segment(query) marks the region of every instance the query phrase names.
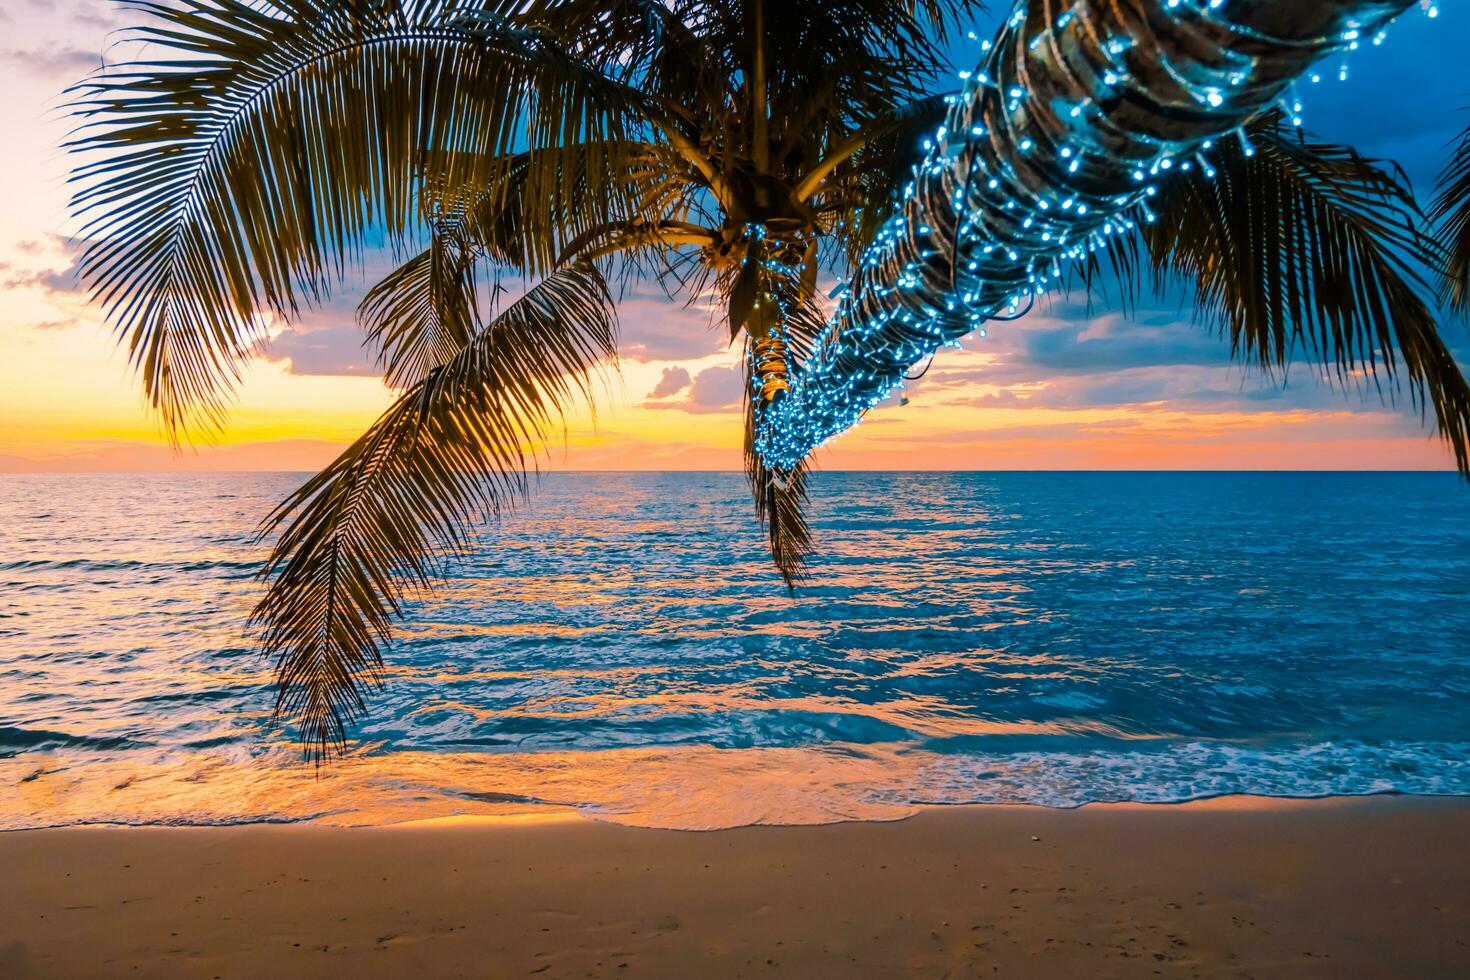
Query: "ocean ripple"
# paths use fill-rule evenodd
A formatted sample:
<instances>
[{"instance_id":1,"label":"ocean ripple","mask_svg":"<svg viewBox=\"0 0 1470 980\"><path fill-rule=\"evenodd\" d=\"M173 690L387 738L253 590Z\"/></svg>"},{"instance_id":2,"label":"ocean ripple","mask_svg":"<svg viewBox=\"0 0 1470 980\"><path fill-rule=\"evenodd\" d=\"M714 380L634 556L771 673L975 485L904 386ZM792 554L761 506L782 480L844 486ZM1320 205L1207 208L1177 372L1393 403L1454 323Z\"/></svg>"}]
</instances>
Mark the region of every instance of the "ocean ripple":
<instances>
[{"instance_id":1,"label":"ocean ripple","mask_svg":"<svg viewBox=\"0 0 1470 980\"><path fill-rule=\"evenodd\" d=\"M896 818L920 805L993 802L1072 806L1101 801L1166 802L1233 794L1470 793L1470 495L1452 474L819 474L815 476L812 518L820 549L809 582L789 597L768 565L737 474L573 474L548 476L531 506L455 562L441 590L411 606L348 758L317 774L271 716L270 672L244 634L262 552L251 540L258 519L301 479L291 474L0 476L0 786L0 828L82 823L384 822L455 813L503 813L560 807L626 823L688 827Z\"/></svg>"}]
</instances>

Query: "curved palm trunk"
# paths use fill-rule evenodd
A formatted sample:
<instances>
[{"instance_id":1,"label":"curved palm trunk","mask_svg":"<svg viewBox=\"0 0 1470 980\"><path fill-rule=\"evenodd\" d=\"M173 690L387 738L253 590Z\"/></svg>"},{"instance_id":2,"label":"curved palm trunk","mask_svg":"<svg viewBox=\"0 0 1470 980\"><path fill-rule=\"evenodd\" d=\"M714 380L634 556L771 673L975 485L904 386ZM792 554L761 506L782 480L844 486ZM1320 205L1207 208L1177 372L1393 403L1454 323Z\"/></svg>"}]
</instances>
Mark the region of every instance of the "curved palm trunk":
<instances>
[{"instance_id":1,"label":"curved palm trunk","mask_svg":"<svg viewBox=\"0 0 1470 980\"><path fill-rule=\"evenodd\" d=\"M1208 167L1210 142L1226 137L1273 102L1321 56L1370 36L1410 4L1410 0L1030 0L1011 17L929 148L895 215L870 249L815 351L794 375L790 396L761 410L755 447L767 465L783 471L795 467L817 446L850 426L900 384L909 367L988 320L1020 311L1061 274L1060 262L1081 258L1146 211L1154 182L1175 168Z\"/></svg>"},{"instance_id":2,"label":"curved palm trunk","mask_svg":"<svg viewBox=\"0 0 1470 980\"><path fill-rule=\"evenodd\" d=\"M804 514L806 498L806 473L803 464L779 470L769 468L755 450L755 436L763 411L789 394L789 370L808 345L815 321L793 316L794 309L809 309L815 292L816 262L816 238L799 234L784 241L767 239L762 229L752 256L756 297L744 324L748 339L746 347L746 418L744 451L746 470L759 518L767 531L772 558L790 591L804 575L811 548L811 531Z\"/></svg>"}]
</instances>

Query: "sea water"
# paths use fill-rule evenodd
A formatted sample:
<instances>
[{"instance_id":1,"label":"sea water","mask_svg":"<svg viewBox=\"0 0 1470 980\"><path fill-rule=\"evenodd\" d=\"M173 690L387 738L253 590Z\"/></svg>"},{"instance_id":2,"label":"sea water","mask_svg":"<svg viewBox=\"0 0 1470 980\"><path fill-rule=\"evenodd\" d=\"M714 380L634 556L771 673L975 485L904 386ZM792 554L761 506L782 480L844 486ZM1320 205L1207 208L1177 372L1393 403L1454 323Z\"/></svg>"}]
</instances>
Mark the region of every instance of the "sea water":
<instances>
[{"instance_id":1,"label":"sea water","mask_svg":"<svg viewBox=\"0 0 1470 980\"><path fill-rule=\"evenodd\" d=\"M818 548L806 580L791 596L771 567L739 474L555 474L542 478L529 504L455 562L439 590L409 606L345 755L319 767L305 761L289 727L272 720L271 672L246 629L263 548L252 541L256 523L303 478L292 474L0 475L0 828L92 823L389 822L455 815L580 812L600 819L685 828L900 817L925 804L1004 802L1067 807L1102 801L1173 802L1218 795L1468 794L1470 781L1470 491L1451 473L824 473L815 474L810 512Z\"/></svg>"}]
</instances>

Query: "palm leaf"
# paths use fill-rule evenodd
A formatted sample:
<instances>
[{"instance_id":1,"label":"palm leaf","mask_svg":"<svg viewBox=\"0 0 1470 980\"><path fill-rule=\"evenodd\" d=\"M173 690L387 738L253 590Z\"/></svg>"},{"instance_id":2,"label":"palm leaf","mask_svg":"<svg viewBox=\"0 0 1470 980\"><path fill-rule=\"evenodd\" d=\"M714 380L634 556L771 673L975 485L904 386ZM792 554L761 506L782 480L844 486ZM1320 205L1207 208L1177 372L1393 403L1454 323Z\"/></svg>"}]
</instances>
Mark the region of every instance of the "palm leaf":
<instances>
[{"instance_id":1,"label":"palm leaf","mask_svg":"<svg viewBox=\"0 0 1470 980\"><path fill-rule=\"evenodd\" d=\"M795 588L806 576L807 565L814 550L810 528L804 513L808 497L806 488L807 465L804 461L795 471L786 475L777 474L765 466L754 448L755 405L748 394L751 384L747 376L746 389L744 452L745 470L756 508L757 518L766 529L771 556L789 591L794 592Z\"/></svg>"},{"instance_id":2,"label":"palm leaf","mask_svg":"<svg viewBox=\"0 0 1470 980\"><path fill-rule=\"evenodd\" d=\"M921 154L920 142L935 131L946 116L949 107L944 94L936 94L905 103L869 121L829 152L828 156L804 176L798 192L819 196L819 209L831 216L832 223L841 225L846 247L843 259L854 267L884 221L892 216L892 208L902 187L911 177L911 169Z\"/></svg>"},{"instance_id":3,"label":"palm leaf","mask_svg":"<svg viewBox=\"0 0 1470 980\"><path fill-rule=\"evenodd\" d=\"M814 551L811 530L804 513L808 497L806 485L809 466L804 462L791 473L778 473L765 466L754 447L754 430L757 407L752 395L756 385L752 377L751 341L747 338L743 360L745 372L744 464L758 519L766 529L771 556L789 591L805 578L807 566ZM815 338L825 326L826 315L817 304L812 290L799 273L776 276L769 284L774 286L778 304L785 312L780 325L781 336L785 339L789 366L794 371L809 354Z\"/></svg>"},{"instance_id":4,"label":"palm leaf","mask_svg":"<svg viewBox=\"0 0 1470 980\"><path fill-rule=\"evenodd\" d=\"M499 160L520 142L595 139L617 131L619 113L628 108L627 91L558 51L553 39L515 28L505 17L534 20L554 0L190 0L177 8L150 0L124 0L151 20L133 36L157 56L104 69L77 88L73 109L82 125L68 147L85 155L75 170L73 208L83 224L83 276L115 325L142 376L145 393L173 433L196 421L217 425L238 372L261 336L263 314L289 318L304 304L320 299L371 235L399 235L417 219L416 180L428 155L463 161ZM494 174L450 174L450 183L488 185ZM464 21L468 11L503 16L497 27Z\"/></svg>"},{"instance_id":5,"label":"palm leaf","mask_svg":"<svg viewBox=\"0 0 1470 980\"><path fill-rule=\"evenodd\" d=\"M525 151L469 165L436 155L426 163L424 206L426 213L451 217L466 241L495 260L516 266L528 274L544 273L567 259L569 243L583 239L605 225L628 221L677 220L689 212L693 177L667 147L638 140L607 139ZM471 186L451 186L441 173L492 175L488 183Z\"/></svg>"},{"instance_id":6,"label":"palm leaf","mask_svg":"<svg viewBox=\"0 0 1470 980\"><path fill-rule=\"evenodd\" d=\"M1447 254L1442 280L1442 292L1447 301L1460 310L1470 310L1470 127L1466 127L1455 141L1450 159L1439 176L1436 197L1430 211L1430 218L1434 223Z\"/></svg>"},{"instance_id":7,"label":"palm leaf","mask_svg":"<svg viewBox=\"0 0 1470 980\"><path fill-rule=\"evenodd\" d=\"M431 584L447 553L466 545L472 529L513 505L526 490L528 462L547 438L549 427L574 396L587 394L586 381L595 364L615 356L615 319L607 286L594 266L580 262L557 271L509 306L464 348L407 390L351 447L284 501L262 526L262 537L277 533L270 558L261 573L270 586L254 612L265 650L276 659L279 714L295 717L308 751L319 755L344 742L346 723L364 709L364 686L379 678L392 623L410 594Z\"/></svg>"},{"instance_id":8,"label":"palm leaf","mask_svg":"<svg viewBox=\"0 0 1470 980\"><path fill-rule=\"evenodd\" d=\"M442 171L432 164L421 195L425 223L430 228L430 244L371 288L358 308L358 319L390 385L410 384L460 350L478 322L479 268L486 265L511 267L525 273L579 259L665 247L677 240L703 244L713 240L709 230L683 221L610 220L614 214L683 213L667 195L670 184L684 185L660 166L657 148L624 142L619 152L626 165L637 167L618 182L605 181L603 167L615 141L608 141L600 149L581 144L513 154L502 166L491 162L482 169L501 171L493 185L485 189L451 188L434 174ZM541 234L527 234L530 227L541 228ZM547 246L560 250L548 255Z\"/></svg>"},{"instance_id":9,"label":"palm leaf","mask_svg":"<svg viewBox=\"0 0 1470 980\"><path fill-rule=\"evenodd\" d=\"M376 361L390 385L407 386L419 381L452 358L470 342L479 322L477 256L455 234L435 229L429 247L400 266L368 291L358 309L358 320L367 333L364 343L374 349Z\"/></svg>"},{"instance_id":10,"label":"palm leaf","mask_svg":"<svg viewBox=\"0 0 1470 980\"><path fill-rule=\"evenodd\" d=\"M1397 382L1402 368L1415 404L1433 411L1438 432L1452 446L1460 471L1470 473L1470 388L1439 332L1425 275L1444 266L1441 250L1420 229L1420 213L1402 176L1340 145L1306 140L1273 113L1257 121L1250 129L1251 150L1231 139L1210 151L1213 179L1202 165L1172 175L1149 205L1157 220L1139 216L1137 249L1125 240L1107 252L1116 271L1136 284L1140 262L1152 268L1156 287L1175 280L1192 284L1196 312L1228 333L1234 353L1267 369L1286 367L1300 351L1317 361L1338 384Z\"/></svg>"}]
</instances>

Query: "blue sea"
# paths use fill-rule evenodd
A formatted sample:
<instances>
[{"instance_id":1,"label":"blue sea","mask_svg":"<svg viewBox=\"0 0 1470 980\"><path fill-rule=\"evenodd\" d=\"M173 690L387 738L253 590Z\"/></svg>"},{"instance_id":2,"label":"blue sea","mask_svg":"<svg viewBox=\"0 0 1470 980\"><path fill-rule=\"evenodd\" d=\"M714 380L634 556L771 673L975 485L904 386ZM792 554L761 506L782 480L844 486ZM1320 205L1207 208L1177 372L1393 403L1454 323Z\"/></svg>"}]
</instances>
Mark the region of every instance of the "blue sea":
<instances>
[{"instance_id":1,"label":"blue sea","mask_svg":"<svg viewBox=\"0 0 1470 980\"><path fill-rule=\"evenodd\" d=\"M790 597L771 568L739 474L549 474L524 510L484 535L438 592L414 604L387 655L387 674L345 757L316 769L271 715L270 673L245 631L261 549L250 541L257 521L303 477L294 474L0 475L0 827L298 821L369 824L455 817L570 813L642 825L691 828L898 818L931 804L1027 803L1066 808L1103 801L1172 802L1221 795L1470 794L1470 491L1451 473L816 473L811 513L819 549L807 583Z\"/></svg>"}]
</instances>

